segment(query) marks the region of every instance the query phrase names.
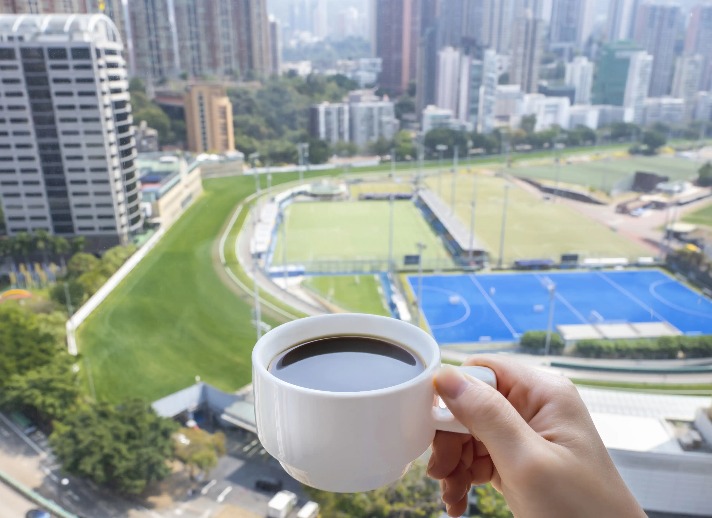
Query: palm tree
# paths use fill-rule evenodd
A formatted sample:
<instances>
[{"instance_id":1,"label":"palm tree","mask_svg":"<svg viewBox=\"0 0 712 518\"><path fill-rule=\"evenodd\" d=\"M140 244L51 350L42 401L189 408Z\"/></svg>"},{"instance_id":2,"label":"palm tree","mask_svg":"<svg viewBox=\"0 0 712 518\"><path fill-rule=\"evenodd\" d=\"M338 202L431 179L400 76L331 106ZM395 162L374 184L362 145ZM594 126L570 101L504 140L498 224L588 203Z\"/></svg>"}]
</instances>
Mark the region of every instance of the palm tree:
<instances>
[{"instance_id":1,"label":"palm tree","mask_svg":"<svg viewBox=\"0 0 712 518\"><path fill-rule=\"evenodd\" d=\"M84 236L77 236L72 239L71 244L71 251L72 255L76 253L81 252L84 250L86 244L86 240Z\"/></svg>"},{"instance_id":2,"label":"palm tree","mask_svg":"<svg viewBox=\"0 0 712 518\"><path fill-rule=\"evenodd\" d=\"M33 242L32 238L28 233L24 232L19 232L15 237L13 243L13 256L24 258L25 262L28 262L28 257L33 249Z\"/></svg>"},{"instance_id":3,"label":"palm tree","mask_svg":"<svg viewBox=\"0 0 712 518\"><path fill-rule=\"evenodd\" d=\"M43 230L36 230L33 236L33 240L34 248L42 253L43 260L44 264L48 262L48 257L47 250L50 245L50 237L47 231Z\"/></svg>"},{"instance_id":4,"label":"palm tree","mask_svg":"<svg viewBox=\"0 0 712 518\"><path fill-rule=\"evenodd\" d=\"M54 254L59 256L61 264L63 270L66 269L66 255L70 250L70 245L66 238L60 236L56 236L52 238L51 244Z\"/></svg>"}]
</instances>

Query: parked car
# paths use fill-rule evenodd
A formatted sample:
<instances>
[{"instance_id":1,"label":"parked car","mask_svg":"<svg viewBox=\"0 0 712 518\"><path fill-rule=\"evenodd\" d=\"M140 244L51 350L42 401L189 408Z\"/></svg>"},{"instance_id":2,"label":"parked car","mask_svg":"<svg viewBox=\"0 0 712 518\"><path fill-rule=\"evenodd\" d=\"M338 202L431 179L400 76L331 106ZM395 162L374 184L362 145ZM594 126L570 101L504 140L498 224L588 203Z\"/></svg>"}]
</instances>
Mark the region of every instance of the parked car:
<instances>
[{"instance_id":1,"label":"parked car","mask_svg":"<svg viewBox=\"0 0 712 518\"><path fill-rule=\"evenodd\" d=\"M51 516L49 512L43 509L32 509L25 514L25 518L51 518Z\"/></svg>"},{"instance_id":2,"label":"parked car","mask_svg":"<svg viewBox=\"0 0 712 518\"><path fill-rule=\"evenodd\" d=\"M298 500L296 495L289 491L280 491L272 498L268 504L268 509L267 516L270 518L286 518L287 516L295 506Z\"/></svg>"},{"instance_id":3,"label":"parked car","mask_svg":"<svg viewBox=\"0 0 712 518\"><path fill-rule=\"evenodd\" d=\"M260 491L267 492L275 493L282 490L283 485L282 481L274 478L265 477L255 480L255 488Z\"/></svg>"}]
</instances>

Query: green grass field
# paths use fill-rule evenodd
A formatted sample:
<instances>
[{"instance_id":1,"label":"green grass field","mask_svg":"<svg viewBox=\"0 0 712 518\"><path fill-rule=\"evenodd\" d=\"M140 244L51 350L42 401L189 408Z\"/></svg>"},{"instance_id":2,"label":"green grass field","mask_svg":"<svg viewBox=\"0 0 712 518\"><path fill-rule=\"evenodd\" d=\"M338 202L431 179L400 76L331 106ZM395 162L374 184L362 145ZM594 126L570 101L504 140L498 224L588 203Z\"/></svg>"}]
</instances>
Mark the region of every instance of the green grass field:
<instances>
[{"instance_id":1,"label":"green grass field","mask_svg":"<svg viewBox=\"0 0 712 518\"><path fill-rule=\"evenodd\" d=\"M208 180L204 182L205 193L168 232L156 247L118 287L78 331L79 351L90 371L97 398L116 402L128 397L139 397L151 401L194 383L195 376L226 390L235 390L251 381L250 353L255 340L255 331L251 323L251 305L236 295L220 280L212 265L212 247L223 225L238 202L254 190L254 179L247 177ZM280 180L294 179L286 175L280 175Z\"/></svg>"},{"instance_id":2,"label":"green grass field","mask_svg":"<svg viewBox=\"0 0 712 518\"><path fill-rule=\"evenodd\" d=\"M327 300L345 310L354 312L390 316L390 312L386 308L380 288L380 283L375 275L345 275L343 276L319 276L307 277L304 282L305 286L314 291Z\"/></svg>"},{"instance_id":3,"label":"green grass field","mask_svg":"<svg viewBox=\"0 0 712 518\"><path fill-rule=\"evenodd\" d=\"M690 223L712 227L712 203L687 215L683 219L683 221Z\"/></svg>"},{"instance_id":4,"label":"green grass field","mask_svg":"<svg viewBox=\"0 0 712 518\"><path fill-rule=\"evenodd\" d=\"M654 172L677 180L694 178L701 164L694 162L670 156L661 155L654 157L633 157L625 159L609 159L597 160L585 163L561 164L559 174L560 182L588 187L609 193L615 184L638 171ZM512 174L537 179L555 181L557 177L557 166L553 164L544 166L515 167L511 170Z\"/></svg>"},{"instance_id":5,"label":"green grass field","mask_svg":"<svg viewBox=\"0 0 712 518\"><path fill-rule=\"evenodd\" d=\"M580 253L589 257L632 257L650 255L646 249L614 232L605 226L582 215L563 204L546 200L512 184L509 194L504 254L505 263L524 258L546 258L557 259L561 253ZM457 175L455 204L457 216L469 227L471 211L470 203L472 199L476 181L475 235L490 252L491 263L496 263L498 257L503 205L505 180L497 177L461 173ZM443 180L443 197L450 203L451 175L446 175ZM438 180L430 177L426 182L434 192L438 192Z\"/></svg>"},{"instance_id":6,"label":"green grass field","mask_svg":"<svg viewBox=\"0 0 712 518\"><path fill-rule=\"evenodd\" d=\"M386 260L388 256L389 218L390 213L389 202L372 201L356 202L313 202L295 203L289 206L286 213L287 247L287 263L296 263L320 260ZM436 261L444 266L453 264L441 241L430 228L412 202L408 201L394 202L394 259L400 263L404 255L417 253L416 243L423 242L427 247L424 252L424 262ZM274 256L274 264L281 264L283 253L283 239L280 231Z\"/></svg>"}]
</instances>

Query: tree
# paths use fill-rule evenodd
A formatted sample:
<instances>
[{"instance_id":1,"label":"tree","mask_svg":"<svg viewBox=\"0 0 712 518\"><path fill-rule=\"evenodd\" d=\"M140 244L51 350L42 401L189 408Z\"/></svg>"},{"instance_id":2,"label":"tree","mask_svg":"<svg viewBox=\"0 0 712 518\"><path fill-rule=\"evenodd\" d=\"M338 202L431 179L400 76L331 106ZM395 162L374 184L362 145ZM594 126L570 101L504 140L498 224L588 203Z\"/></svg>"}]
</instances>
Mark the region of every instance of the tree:
<instances>
[{"instance_id":1,"label":"tree","mask_svg":"<svg viewBox=\"0 0 712 518\"><path fill-rule=\"evenodd\" d=\"M55 284L50 291L50 298L64 308L71 306L73 310L78 309L85 300L85 293L84 286L75 279L69 279L69 280Z\"/></svg>"},{"instance_id":2,"label":"tree","mask_svg":"<svg viewBox=\"0 0 712 518\"><path fill-rule=\"evenodd\" d=\"M699 169L698 174L697 184L700 186L708 186L712 185L712 164L708 161Z\"/></svg>"},{"instance_id":3,"label":"tree","mask_svg":"<svg viewBox=\"0 0 712 518\"><path fill-rule=\"evenodd\" d=\"M21 375L31 370L51 363L62 349L62 345L55 336L42 327L42 323L39 316L13 304L5 303L0 306L0 390L12 375Z\"/></svg>"},{"instance_id":4,"label":"tree","mask_svg":"<svg viewBox=\"0 0 712 518\"><path fill-rule=\"evenodd\" d=\"M526 134L530 134L534 133L537 121L536 115L532 114L530 115L526 115L521 118L520 127Z\"/></svg>"},{"instance_id":5,"label":"tree","mask_svg":"<svg viewBox=\"0 0 712 518\"><path fill-rule=\"evenodd\" d=\"M527 352L534 353L544 352L547 332L545 331L528 331L522 335L519 346ZM552 332L550 342L550 354L558 354L563 350L565 345L562 338L558 333Z\"/></svg>"},{"instance_id":6,"label":"tree","mask_svg":"<svg viewBox=\"0 0 712 518\"><path fill-rule=\"evenodd\" d=\"M376 140L368 144L368 151L374 155L379 156L384 156L390 154L391 150L393 147L393 141L381 136Z\"/></svg>"},{"instance_id":7,"label":"tree","mask_svg":"<svg viewBox=\"0 0 712 518\"><path fill-rule=\"evenodd\" d=\"M145 120L148 126L157 130L160 141L164 143L173 140L173 137L171 129L171 123L170 119L162 109L151 102L151 105L133 112L133 117L137 124Z\"/></svg>"},{"instance_id":8,"label":"tree","mask_svg":"<svg viewBox=\"0 0 712 518\"><path fill-rule=\"evenodd\" d=\"M397 160L406 160L415 158L417 154L416 148L413 139L412 133L401 129L396 135L394 139L394 145L396 157Z\"/></svg>"},{"instance_id":9,"label":"tree","mask_svg":"<svg viewBox=\"0 0 712 518\"><path fill-rule=\"evenodd\" d=\"M448 128L437 128L430 131L425 135L424 144L428 155L432 157L439 157L439 153L437 150L437 145L446 145L447 149L443 154L443 158L452 158L456 147L458 148L459 156L462 158L466 157L468 136L466 132L453 130Z\"/></svg>"},{"instance_id":10,"label":"tree","mask_svg":"<svg viewBox=\"0 0 712 518\"><path fill-rule=\"evenodd\" d=\"M46 263L48 260L48 249L50 246L50 237L47 231L43 230L36 230L33 236L34 248L41 253L43 257L43 261Z\"/></svg>"},{"instance_id":11,"label":"tree","mask_svg":"<svg viewBox=\"0 0 712 518\"><path fill-rule=\"evenodd\" d=\"M440 502L438 483L425 476L425 467L419 463L414 463L409 472L399 481L389 486L371 492L350 494L324 492L306 487L308 494L320 505L322 514L331 518L398 518L402 517L421 518L434 518L440 516L443 508Z\"/></svg>"},{"instance_id":12,"label":"tree","mask_svg":"<svg viewBox=\"0 0 712 518\"><path fill-rule=\"evenodd\" d=\"M0 404L20 411L32 417L35 422L44 423L49 425L53 420L65 418L69 413L73 412L80 393L75 374L72 369L73 359L65 352L60 354L53 361L23 373L15 373L7 379L0 394Z\"/></svg>"},{"instance_id":13,"label":"tree","mask_svg":"<svg viewBox=\"0 0 712 518\"><path fill-rule=\"evenodd\" d=\"M100 269L102 273L108 277L114 274L124 263L130 257L137 251L136 245L130 244L128 245L120 245L107 250L102 257Z\"/></svg>"},{"instance_id":14,"label":"tree","mask_svg":"<svg viewBox=\"0 0 712 518\"><path fill-rule=\"evenodd\" d=\"M178 426L175 422L158 416L149 404L136 400L131 400L116 406L104 403L87 406L69 414L63 421L57 423L50 439L54 452L67 472L89 479L98 484L125 494L140 495L151 483L162 480L170 473L168 461L173 456L173 443L172 436Z\"/></svg>"},{"instance_id":15,"label":"tree","mask_svg":"<svg viewBox=\"0 0 712 518\"><path fill-rule=\"evenodd\" d=\"M478 486L475 490L475 494L477 498L477 507L478 511L475 517L480 518L512 518L513 514L509 509L503 496L498 492L489 484L482 486Z\"/></svg>"},{"instance_id":16,"label":"tree","mask_svg":"<svg viewBox=\"0 0 712 518\"><path fill-rule=\"evenodd\" d=\"M69 278L77 278L84 274L94 270L98 268L100 264L100 260L93 255L88 253L78 252L72 256L67 265L67 274Z\"/></svg>"},{"instance_id":17,"label":"tree","mask_svg":"<svg viewBox=\"0 0 712 518\"><path fill-rule=\"evenodd\" d=\"M71 253L74 254L84 251L86 243L86 238L83 236L77 236L72 239L71 244Z\"/></svg>"},{"instance_id":18,"label":"tree","mask_svg":"<svg viewBox=\"0 0 712 518\"><path fill-rule=\"evenodd\" d=\"M13 243L13 254L14 256L23 258L26 261L28 261L28 257L33 250L33 242L32 238L28 233L24 232L20 232L14 236Z\"/></svg>"},{"instance_id":19,"label":"tree","mask_svg":"<svg viewBox=\"0 0 712 518\"><path fill-rule=\"evenodd\" d=\"M643 135L642 142L647 148L649 154L656 154L661 147L665 146L667 139L665 135L661 133L654 131L646 131Z\"/></svg>"},{"instance_id":20,"label":"tree","mask_svg":"<svg viewBox=\"0 0 712 518\"><path fill-rule=\"evenodd\" d=\"M225 439L224 434L220 433L212 434L198 428L181 428L176 435L176 457L189 467L190 474L190 478L193 479L195 475L194 470L196 469L206 474L217 465L219 457L225 454Z\"/></svg>"},{"instance_id":21,"label":"tree","mask_svg":"<svg viewBox=\"0 0 712 518\"><path fill-rule=\"evenodd\" d=\"M325 163L329 160L330 156L330 150L329 143L323 140L317 139L309 139L309 162L313 164L321 164Z\"/></svg>"}]
</instances>

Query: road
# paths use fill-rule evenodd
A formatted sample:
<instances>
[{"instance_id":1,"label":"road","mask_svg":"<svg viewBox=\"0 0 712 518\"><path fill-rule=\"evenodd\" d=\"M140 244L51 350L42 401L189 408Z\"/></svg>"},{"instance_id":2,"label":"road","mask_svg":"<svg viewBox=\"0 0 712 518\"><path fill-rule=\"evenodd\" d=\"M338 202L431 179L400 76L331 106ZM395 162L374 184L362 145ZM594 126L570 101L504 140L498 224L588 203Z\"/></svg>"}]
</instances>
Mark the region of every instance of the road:
<instances>
[{"instance_id":1,"label":"road","mask_svg":"<svg viewBox=\"0 0 712 518\"><path fill-rule=\"evenodd\" d=\"M0 518L20 518L24 517L26 512L37 507L37 505L23 497L10 487L0 483Z\"/></svg>"}]
</instances>

